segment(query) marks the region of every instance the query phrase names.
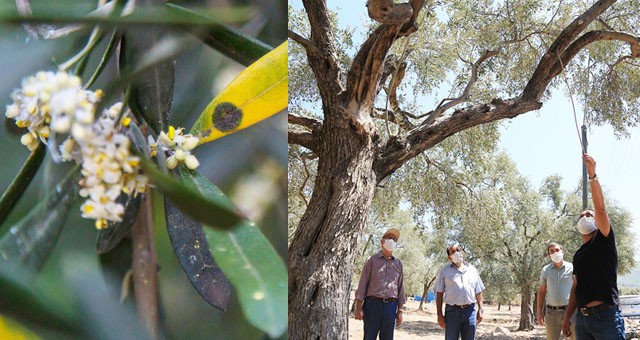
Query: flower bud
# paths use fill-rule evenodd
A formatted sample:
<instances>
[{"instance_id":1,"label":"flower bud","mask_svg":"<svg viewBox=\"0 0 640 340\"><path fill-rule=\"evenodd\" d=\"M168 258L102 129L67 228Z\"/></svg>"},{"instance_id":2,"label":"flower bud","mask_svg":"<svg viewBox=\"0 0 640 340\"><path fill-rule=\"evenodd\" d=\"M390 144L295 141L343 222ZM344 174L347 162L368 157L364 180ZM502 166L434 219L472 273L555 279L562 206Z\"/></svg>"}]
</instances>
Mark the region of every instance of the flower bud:
<instances>
[{"instance_id":1,"label":"flower bud","mask_svg":"<svg viewBox=\"0 0 640 340\"><path fill-rule=\"evenodd\" d=\"M27 133L23 135L20 140L23 145L27 146L32 143L33 143L34 139L35 139L31 133Z\"/></svg>"},{"instance_id":2,"label":"flower bud","mask_svg":"<svg viewBox=\"0 0 640 340\"><path fill-rule=\"evenodd\" d=\"M171 170L173 169L178 165L178 161L175 156L170 156L166 161L167 168Z\"/></svg>"},{"instance_id":3,"label":"flower bud","mask_svg":"<svg viewBox=\"0 0 640 340\"><path fill-rule=\"evenodd\" d=\"M199 166L199 162L195 156L193 155L188 155L185 160L185 164L188 168L192 170L197 168Z\"/></svg>"},{"instance_id":4,"label":"flower bud","mask_svg":"<svg viewBox=\"0 0 640 340\"><path fill-rule=\"evenodd\" d=\"M7 108L5 115L7 118L11 118L12 119L18 116L19 112L19 110L18 105L14 104L10 104L12 105L8 105Z\"/></svg>"},{"instance_id":5,"label":"flower bud","mask_svg":"<svg viewBox=\"0 0 640 340\"><path fill-rule=\"evenodd\" d=\"M187 156L185 152L182 150L179 149L175 151L174 155L176 159L177 160L181 162L184 161Z\"/></svg>"}]
</instances>

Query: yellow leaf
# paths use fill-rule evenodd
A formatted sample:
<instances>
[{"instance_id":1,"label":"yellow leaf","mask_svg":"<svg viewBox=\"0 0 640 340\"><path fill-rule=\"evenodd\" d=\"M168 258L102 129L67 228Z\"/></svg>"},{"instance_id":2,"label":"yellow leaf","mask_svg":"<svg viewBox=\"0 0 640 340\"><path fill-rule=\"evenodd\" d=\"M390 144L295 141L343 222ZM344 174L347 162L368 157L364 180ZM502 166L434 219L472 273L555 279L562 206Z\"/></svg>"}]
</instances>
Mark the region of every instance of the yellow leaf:
<instances>
[{"instance_id":1,"label":"yellow leaf","mask_svg":"<svg viewBox=\"0 0 640 340\"><path fill-rule=\"evenodd\" d=\"M9 318L5 317L0 313L0 339L24 340L39 339L39 337L16 322Z\"/></svg>"},{"instance_id":2,"label":"yellow leaf","mask_svg":"<svg viewBox=\"0 0 640 340\"><path fill-rule=\"evenodd\" d=\"M287 41L265 55L240 73L235 79L210 102L189 132L200 137L199 145L205 143L246 128L281 111L287 107L288 92L287 49Z\"/></svg>"}]
</instances>

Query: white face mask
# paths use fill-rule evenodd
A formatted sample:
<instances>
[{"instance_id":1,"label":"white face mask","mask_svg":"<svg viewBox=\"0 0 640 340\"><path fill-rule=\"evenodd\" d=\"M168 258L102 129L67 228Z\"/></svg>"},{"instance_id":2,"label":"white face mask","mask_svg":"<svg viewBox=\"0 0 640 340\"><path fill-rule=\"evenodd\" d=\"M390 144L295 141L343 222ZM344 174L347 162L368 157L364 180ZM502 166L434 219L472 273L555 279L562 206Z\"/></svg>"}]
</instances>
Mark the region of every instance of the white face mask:
<instances>
[{"instance_id":1,"label":"white face mask","mask_svg":"<svg viewBox=\"0 0 640 340\"><path fill-rule=\"evenodd\" d=\"M589 234L596 230L597 228L596 226L594 217L584 216L583 217L579 219L577 224L577 228L580 233L584 235Z\"/></svg>"},{"instance_id":2,"label":"white face mask","mask_svg":"<svg viewBox=\"0 0 640 340\"><path fill-rule=\"evenodd\" d=\"M558 263L562 262L564 253L560 252L558 252L551 254L550 257L553 262Z\"/></svg>"},{"instance_id":3,"label":"white face mask","mask_svg":"<svg viewBox=\"0 0 640 340\"><path fill-rule=\"evenodd\" d=\"M453 252L455 253L451 254L451 260L454 264L458 265L461 263L463 258L460 252Z\"/></svg>"},{"instance_id":4,"label":"white face mask","mask_svg":"<svg viewBox=\"0 0 640 340\"><path fill-rule=\"evenodd\" d=\"M383 246L386 250L391 251L395 250L397 246L396 242L392 239L383 239Z\"/></svg>"}]
</instances>

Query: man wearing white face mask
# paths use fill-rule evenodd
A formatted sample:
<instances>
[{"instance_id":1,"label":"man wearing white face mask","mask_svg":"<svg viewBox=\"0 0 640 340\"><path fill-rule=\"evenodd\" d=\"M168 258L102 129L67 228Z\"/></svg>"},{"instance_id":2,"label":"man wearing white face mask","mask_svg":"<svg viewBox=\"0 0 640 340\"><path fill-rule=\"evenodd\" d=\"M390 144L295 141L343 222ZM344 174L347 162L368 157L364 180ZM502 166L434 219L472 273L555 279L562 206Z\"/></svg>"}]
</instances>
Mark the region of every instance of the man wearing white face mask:
<instances>
[{"instance_id":1,"label":"man wearing white face mask","mask_svg":"<svg viewBox=\"0 0 640 340\"><path fill-rule=\"evenodd\" d=\"M381 251L371 256L366 262L362 271L358 287L355 294L356 304L354 315L355 319L364 321L364 340L375 340L378 335L380 340L393 340L394 326L400 326L403 320L402 307L406 301L403 285L403 267L401 261L391 254L396 248L400 233L397 228L391 228L384 233L381 242Z\"/></svg>"},{"instance_id":2,"label":"man wearing white face mask","mask_svg":"<svg viewBox=\"0 0 640 340\"><path fill-rule=\"evenodd\" d=\"M540 283L537 299L537 320L539 325L545 325L546 329L546 340L559 340L562 330L562 325L569 300L570 291L573 284L573 264L563 260L564 252L564 248L558 243L552 242L547 247L547 256L551 259L552 263L544 266L541 272ZM571 339L575 339L575 334L571 334Z\"/></svg>"},{"instance_id":3,"label":"man wearing white face mask","mask_svg":"<svg viewBox=\"0 0 640 340\"><path fill-rule=\"evenodd\" d=\"M445 340L456 340L460 337L464 340L470 340L475 339L477 324L483 320L483 303L482 292L485 288L476 268L463 260L463 250L458 244L447 248L447 254L451 263L444 266L441 270L435 283L437 316L437 321L441 328L445 329ZM446 304L445 313L442 312L443 300Z\"/></svg>"},{"instance_id":4,"label":"man wearing white face mask","mask_svg":"<svg viewBox=\"0 0 640 340\"><path fill-rule=\"evenodd\" d=\"M575 331L578 339L625 339L624 323L619 307L617 280L618 257L615 237L605 208L603 195L595 170L595 161L591 156L584 154L583 159L586 166L592 193L593 210L586 210L581 213L576 227L582 236L583 244L574 255L573 263L574 267L574 281L562 328L565 336L571 335L569 316L577 309L577 316L575 324Z\"/></svg>"}]
</instances>

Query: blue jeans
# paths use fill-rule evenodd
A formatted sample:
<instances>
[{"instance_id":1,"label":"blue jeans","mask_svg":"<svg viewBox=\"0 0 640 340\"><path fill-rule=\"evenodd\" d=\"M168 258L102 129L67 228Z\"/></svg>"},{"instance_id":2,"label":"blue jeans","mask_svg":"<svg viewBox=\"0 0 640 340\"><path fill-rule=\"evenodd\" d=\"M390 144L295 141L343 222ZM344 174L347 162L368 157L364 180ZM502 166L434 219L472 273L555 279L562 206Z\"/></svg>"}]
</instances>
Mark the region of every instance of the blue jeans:
<instances>
[{"instance_id":1,"label":"blue jeans","mask_svg":"<svg viewBox=\"0 0 640 340\"><path fill-rule=\"evenodd\" d=\"M476 323L476 315L475 304L472 304L468 307L463 309L449 305L446 305L445 310L445 321L446 325L445 330L445 340L456 340L462 337L462 340L471 340L475 339L477 321Z\"/></svg>"},{"instance_id":2,"label":"blue jeans","mask_svg":"<svg viewBox=\"0 0 640 340\"><path fill-rule=\"evenodd\" d=\"M619 308L612 308L585 317L578 309L575 328L577 337L578 340L619 340L617 339L624 340L625 338L624 321Z\"/></svg>"},{"instance_id":3,"label":"blue jeans","mask_svg":"<svg viewBox=\"0 0 640 340\"><path fill-rule=\"evenodd\" d=\"M382 301L366 298L363 305L364 320L364 340L375 340L378 335L380 340L393 340L393 336L397 311L397 301L392 301L385 303Z\"/></svg>"}]
</instances>

